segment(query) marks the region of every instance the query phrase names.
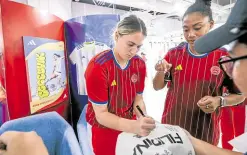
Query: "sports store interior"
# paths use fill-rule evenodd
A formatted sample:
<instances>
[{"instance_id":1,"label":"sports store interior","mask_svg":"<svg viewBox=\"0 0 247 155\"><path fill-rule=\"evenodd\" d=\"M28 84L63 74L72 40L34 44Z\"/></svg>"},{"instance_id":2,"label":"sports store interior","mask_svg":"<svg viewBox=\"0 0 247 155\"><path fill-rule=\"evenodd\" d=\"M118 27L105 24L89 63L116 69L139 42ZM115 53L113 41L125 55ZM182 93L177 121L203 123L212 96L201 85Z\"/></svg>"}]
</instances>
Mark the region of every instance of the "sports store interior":
<instances>
[{"instance_id":1,"label":"sports store interior","mask_svg":"<svg viewBox=\"0 0 247 155\"><path fill-rule=\"evenodd\" d=\"M35 130L42 139L50 155L93 155L92 144L84 142L89 139L87 131L91 130L86 125L85 107L88 103L88 99L84 74L91 59L99 52L114 47L113 34L118 22L131 15L135 15L145 23L147 30L147 35L137 54L145 62L146 68L145 87L142 95L146 108L146 114L158 123L161 123L168 91L167 87L156 91L152 85L157 72L155 66L163 59L169 50L187 43L184 36L183 23L183 17L188 7L195 3L195 0L0 0L0 52L1 56L0 63L1 84L0 103L0 135L8 131L19 131L26 132ZM230 136L222 139L224 133L221 129L221 123L223 119L219 119L218 127L220 137L217 146L222 148L222 141L224 141L226 149L239 151L227 142L247 131L246 100L239 107L227 107L223 114L227 115L225 127L229 128ZM237 0L212 0L211 5L214 25L210 31L224 24ZM236 135L234 124L241 124L242 129L240 134ZM184 65L173 66L177 70L186 70ZM56 124L53 118L61 120L65 124ZM59 132L59 136L54 139L48 136ZM117 151L116 155L130 154ZM176 119L183 119L178 114ZM241 113L241 120L239 117L236 113ZM118 85L113 81L110 85ZM156 152L147 152L146 155L151 154ZM223 47L229 49L228 44ZM46 126L55 126L55 129ZM128 145L127 138L124 144ZM126 151L130 148L126 145ZM45 138L41 136L48 134ZM40 116L45 118L35 118ZM187 147L191 145L183 144Z\"/></svg>"}]
</instances>

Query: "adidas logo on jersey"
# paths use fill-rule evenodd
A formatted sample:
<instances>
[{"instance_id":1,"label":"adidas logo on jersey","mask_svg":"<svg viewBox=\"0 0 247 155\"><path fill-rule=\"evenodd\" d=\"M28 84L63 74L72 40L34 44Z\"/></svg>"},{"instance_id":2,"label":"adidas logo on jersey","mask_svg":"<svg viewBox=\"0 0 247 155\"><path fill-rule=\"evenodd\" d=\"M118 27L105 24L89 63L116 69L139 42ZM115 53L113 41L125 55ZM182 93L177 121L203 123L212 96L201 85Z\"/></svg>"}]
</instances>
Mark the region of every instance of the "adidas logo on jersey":
<instances>
[{"instance_id":1,"label":"adidas logo on jersey","mask_svg":"<svg viewBox=\"0 0 247 155\"><path fill-rule=\"evenodd\" d=\"M113 80L111 84L111 86L116 86L117 85L115 80Z\"/></svg>"},{"instance_id":2,"label":"adidas logo on jersey","mask_svg":"<svg viewBox=\"0 0 247 155\"><path fill-rule=\"evenodd\" d=\"M175 70L179 70L179 71L183 70L181 63L180 65L178 65L175 69Z\"/></svg>"}]
</instances>

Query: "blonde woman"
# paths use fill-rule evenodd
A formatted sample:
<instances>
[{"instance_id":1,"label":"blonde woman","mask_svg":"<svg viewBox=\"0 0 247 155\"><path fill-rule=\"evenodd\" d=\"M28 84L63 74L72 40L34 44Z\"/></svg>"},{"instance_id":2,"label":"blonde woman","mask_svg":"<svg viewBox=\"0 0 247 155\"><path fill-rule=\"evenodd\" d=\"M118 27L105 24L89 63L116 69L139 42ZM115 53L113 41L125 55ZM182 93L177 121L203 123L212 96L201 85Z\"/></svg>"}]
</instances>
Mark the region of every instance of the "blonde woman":
<instances>
[{"instance_id":1,"label":"blonde woman","mask_svg":"<svg viewBox=\"0 0 247 155\"><path fill-rule=\"evenodd\" d=\"M114 33L115 47L111 50L104 51L93 57L88 66L85 73L86 84L88 96L88 107L86 115L87 122L91 127L92 137L91 139L94 153L97 155L115 155L115 147L118 134L123 131L125 132L132 133L142 136L147 136L155 127L155 121L149 117L143 117L136 108L137 104L145 115L146 111L144 104L142 94L144 87L144 82L146 71L145 62L140 57L136 55L142 45L147 34L145 25L143 21L134 15L130 15L118 23L116 30ZM135 113L138 118L137 120L132 119Z\"/></svg>"}]
</instances>

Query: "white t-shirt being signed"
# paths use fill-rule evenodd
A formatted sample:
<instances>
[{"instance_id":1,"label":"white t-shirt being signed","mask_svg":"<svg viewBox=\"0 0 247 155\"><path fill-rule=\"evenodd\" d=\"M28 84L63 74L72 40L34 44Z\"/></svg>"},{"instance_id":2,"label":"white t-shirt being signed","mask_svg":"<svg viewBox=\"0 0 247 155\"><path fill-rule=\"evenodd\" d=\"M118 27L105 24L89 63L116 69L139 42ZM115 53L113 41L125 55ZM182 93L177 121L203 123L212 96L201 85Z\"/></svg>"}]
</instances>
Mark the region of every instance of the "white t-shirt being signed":
<instances>
[{"instance_id":1,"label":"white t-shirt being signed","mask_svg":"<svg viewBox=\"0 0 247 155\"><path fill-rule=\"evenodd\" d=\"M195 155L195 153L192 145L189 139L183 129L178 126L174 126L165 124L158 124L154 131L148 136L146 137L140 137L134 134L126 133L121 133L118 137L116 148L116 155Z\"/></svg>"}]
</instances>

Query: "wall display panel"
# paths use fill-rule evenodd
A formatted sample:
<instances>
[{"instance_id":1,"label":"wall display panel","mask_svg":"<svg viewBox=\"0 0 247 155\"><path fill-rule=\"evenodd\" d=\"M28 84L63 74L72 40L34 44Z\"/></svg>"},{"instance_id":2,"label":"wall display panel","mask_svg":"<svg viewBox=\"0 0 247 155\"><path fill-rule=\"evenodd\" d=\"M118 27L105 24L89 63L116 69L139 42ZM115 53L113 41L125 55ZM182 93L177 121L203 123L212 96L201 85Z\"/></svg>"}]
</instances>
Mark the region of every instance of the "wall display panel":
<instances>
[{"instance_id":1,"label":"wall display panel","mask_svg":"<svg viewBox=\"0 0 247 155\"><path fill-rule=\"evenodd\" d=\"M28 84L28 79L26 65L24 47L23 40L23 36L30 36L43 38L47 38L64 42L64 21L56 16L41 11L32 7L22 4L14 2L9 1L1 2L1 14L2 30L3 40L4 50L3 48L4 72L6 81L5 82L6 93L10 119L14 119L27 116L32 114L33 112L30 108L30 98ZM58 104L47 109L43 109L38 112L56 111L66 119L68 119L68 112L69 102L68 97L66 100L62 101ZM27 17L29 18L22 18Z\"/></svg>"}]
</instances>

